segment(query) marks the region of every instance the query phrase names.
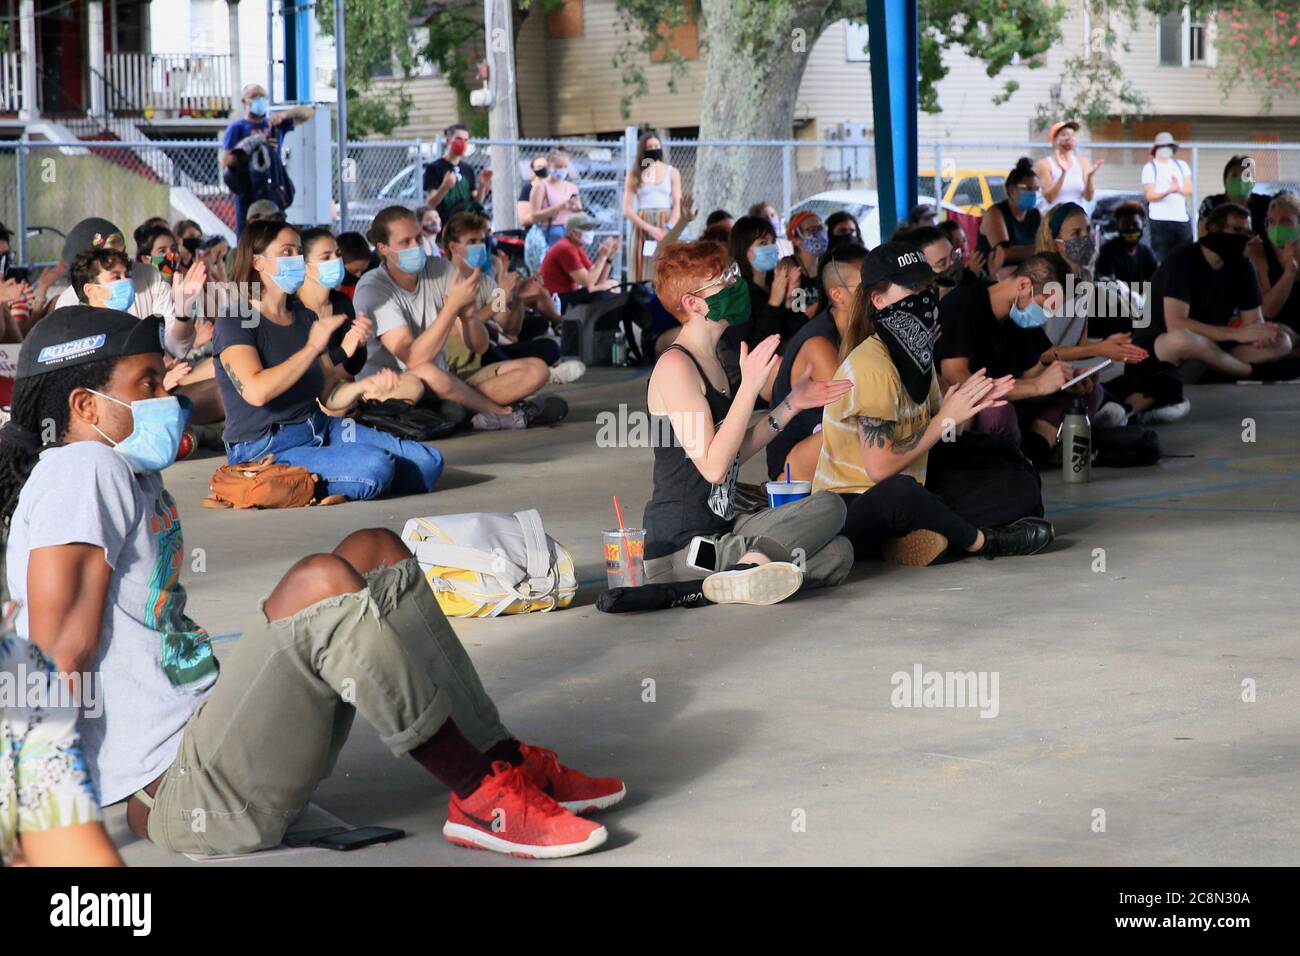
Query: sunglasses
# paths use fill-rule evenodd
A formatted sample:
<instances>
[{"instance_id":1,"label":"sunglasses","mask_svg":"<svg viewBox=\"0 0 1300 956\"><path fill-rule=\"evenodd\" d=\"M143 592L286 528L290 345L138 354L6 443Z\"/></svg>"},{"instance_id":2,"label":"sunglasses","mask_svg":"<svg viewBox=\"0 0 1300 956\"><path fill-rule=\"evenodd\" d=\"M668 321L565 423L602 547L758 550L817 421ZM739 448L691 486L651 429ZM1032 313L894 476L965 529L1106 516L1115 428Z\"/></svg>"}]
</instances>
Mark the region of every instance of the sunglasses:
<instances>
[{"instance_id":1,"label":"sunglasses","mask_svg":"<svg viewBox=\"0 0 1300 956\"><path fill-rule=\"evenodd\" d=\"M735 284L740 277L740 272L739 265L733 261L721 274L718 278L713 280L701 287L688 293L692 295L697 295L705 290L718 285L725 287L729 287Z\"/></svg>"}]
</instances>

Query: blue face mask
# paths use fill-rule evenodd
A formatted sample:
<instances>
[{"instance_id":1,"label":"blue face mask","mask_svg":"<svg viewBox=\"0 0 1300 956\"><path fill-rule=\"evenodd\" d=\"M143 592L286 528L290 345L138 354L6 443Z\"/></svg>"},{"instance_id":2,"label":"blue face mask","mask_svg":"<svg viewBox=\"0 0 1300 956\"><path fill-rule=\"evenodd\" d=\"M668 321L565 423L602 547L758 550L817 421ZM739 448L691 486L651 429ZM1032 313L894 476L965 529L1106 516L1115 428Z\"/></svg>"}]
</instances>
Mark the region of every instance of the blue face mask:
<instances>
[{"instance_id":1,"label":"blue face mask","mask_svg":"<svg viewBox=\"0 0 1300 956\"><path fill-rule=\"evenodd\" d=\"M276 259L277 270L271 277L272 281L285 293L291 295L297 292L304 282L306 275L305 259L301 256L287 256Z\"/></svg>"},{"instance_id":2,"label":"blue face mask","mask_svg":"<svg viewBox=\"0 0 1300 956\"><path fill-rule=\"evenodd\" d=\"M802 236L804 251L813 256L820 257L825 254L829 246L829 236L824 228L811 234Z\"/></svg>"},{"instance_id":3,"label":"blue face mask","mask_svg":"<svg viewBox=\"0 0 1300 956\"><path fill-rule=\"evenodd\" d=\"M131 409L133 420L132 432L120 442L115 442L94 425L95 431L112 444L115 451L127 461L135 473L159 472L175 462L180 445L181 437L191 418L193 405L185 396L171 396L128 403L91 389L92 393Z\"/></svg>"},{"instance_id":4,"label":"blue face mask","mask_svg":"<svg viewBox=\"0 0 1300 956\"><path fill-rule=\"evenodd\" d=\"M768 244L757 247L754 251L752 261L753 268L757 271L765 273L774 270L780 258L778 247L774 244Z\"/></svg>"},{"instance_id":5,"label":"blue face mask","mask_svg":"<svg viewBox=\"0 0 1300 956\"><path fill-rule=\"evenodd\" d=\"M1049 317L1042 305L1033 300L1032 295L1027 307L1021 308L1016 301L1011 304L1010 313L1010 318L1017 326L1027 329L1043 327L1048 321Z\"/></svg>"},{"instance_id":6,"label":"blue face mask","mask_svg":"<svg viewBox=\"0 0 1300 956\"><path fill-rule=\"evenodd\" d=\"M473 269L480 269L486 271L490 268L490 257L487 248L485 244L480 243L478 244L471 244L466 247L466 262L469 267Z\"/></svg>"},{"instance_id":7,"label":"blue face mask","mask_svg":"<svg viewBox=\"0 0 1300 956\"><path fill-rule=\"evenodd\" d=\"M417 245L399 251L397 265L403 271L409 274L419 273L424 267L427 256L423 249Z\"/></svg>"},{"instance_id":8,"label":"blue face mask","mask_svg":"<svg viewBox=\"0 0 1300 956\"><path fill-rule=\"evenodd\" d=\"M269 108L269 99L265 96L258 96L251 99L249 108L252 115L263 117L267 115Z\"/></svg>"},{"instance_id":9,"label":"blue face mask","mask_svg":"<svg viewBox=\"0 0 1300 956\"><path fill-rule=\"evenodd\" d=\"M135 301L135 292L132 280L127 278L110 281L104 286L108 291L108 297L103 307L120 311L128 311Z\"/></svg>"},{"instance_id":10,"label":"blue face mask","mask_svg":"<svg viewBox=\"0 0 1300 956\"><path fill-rule=\"evenodd\" d=\"M1017 204L1018 208L1023 211L1030 211L1037 208L1038 200L1038 196L1037 192L1023 190L1018 193Z\"/></svg>"},{"instance_id":11,"label":"blue face mask","mask_svg":"<svg viewBox=\"0 0 1300 956\"><path fill-rule=\"evenodd\" d=\"M341 285L344 275L344 265L342 259L333 259L320 262L318 268L319 275L318 280L321 285L328 289L334 289Z\"/></svg>"}]
</instances>

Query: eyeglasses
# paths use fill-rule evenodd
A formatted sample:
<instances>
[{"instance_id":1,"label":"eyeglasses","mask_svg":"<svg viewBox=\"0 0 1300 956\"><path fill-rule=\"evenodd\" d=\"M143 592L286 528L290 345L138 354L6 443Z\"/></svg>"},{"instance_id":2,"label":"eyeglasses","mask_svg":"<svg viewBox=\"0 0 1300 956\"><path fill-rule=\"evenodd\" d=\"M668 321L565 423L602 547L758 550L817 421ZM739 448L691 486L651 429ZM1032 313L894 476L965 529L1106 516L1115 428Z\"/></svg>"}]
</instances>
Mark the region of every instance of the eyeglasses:
<instances>
[{"instance_id":1,"label":"eyeglasses","mask_svg":"<svg viewBox=\"0 0 1300 956\"><path fill-rule=\"evenodd\" d=\"M688 293L692 295L697 295L705 290L717 285L725 287L729 287L735 284L740 277L740 270L738 264L733 261L721 274L718 278L713 280L701 287Z\"/></svg>"}]
</instances>

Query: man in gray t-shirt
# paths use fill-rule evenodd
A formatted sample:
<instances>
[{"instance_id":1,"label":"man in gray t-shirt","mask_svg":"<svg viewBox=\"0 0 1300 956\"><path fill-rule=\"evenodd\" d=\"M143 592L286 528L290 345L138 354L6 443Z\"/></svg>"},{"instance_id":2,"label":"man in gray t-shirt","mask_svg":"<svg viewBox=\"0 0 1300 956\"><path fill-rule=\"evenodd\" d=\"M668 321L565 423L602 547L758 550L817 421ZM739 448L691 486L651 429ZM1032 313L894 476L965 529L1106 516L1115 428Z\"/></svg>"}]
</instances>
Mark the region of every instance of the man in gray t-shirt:
<instances>
[{"instance_id":1,"label":"man in gray t-shirt","mask_svg":"<svg viewBox=\"0 0 1300 956\"><path fill-rule=\"evenodd\" d=\"M507 359L483 367L479 359L489 345L481 315L511 298L513 283L500 287L467 262L471 247L479 255L487 237L487 220L475 214L457 214L444 227L442 235L447 258L428 258L420 244L421 231L414 213L404 207L394 206L380 211L368 232L382 263L360 278L353 298L358 313L368 315L375 324L375 335L368 346L369 359L363 374L385 367L409 372L420 380L431 395L460 404L474 413L472 424L478 430L519 429L534 424L551 424L563 418L568 406L553 398L544 405L526 399L550 380L550 370L540 358Z\"/></svg>"}]
</instances>

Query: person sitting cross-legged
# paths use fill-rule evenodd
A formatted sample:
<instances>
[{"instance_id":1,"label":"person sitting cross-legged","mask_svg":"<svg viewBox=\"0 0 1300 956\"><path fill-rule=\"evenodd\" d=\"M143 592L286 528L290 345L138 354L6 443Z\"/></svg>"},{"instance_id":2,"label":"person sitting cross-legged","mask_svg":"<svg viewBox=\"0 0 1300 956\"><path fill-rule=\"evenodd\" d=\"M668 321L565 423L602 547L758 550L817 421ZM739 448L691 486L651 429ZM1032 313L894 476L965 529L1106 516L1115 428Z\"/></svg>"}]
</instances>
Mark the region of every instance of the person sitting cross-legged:
<instances>
[{"instance_id":1,"label":"person sitting cross-legged","mask_svg":"<svg viewBox=\"0 0 1300 956\"><path fill-rule=\"evenodd\" d=\"M844 521L844 506L835 495L819 494L778 507L739 512L736 479L742 462L758 453L803 409L820 407L847 391L848 383L815 381L810 368L793 386L788 396L763 419L751 424L755 401L776 367L779 336L771 334L752 351L743 342L740 350L741 380L733 395L717 351L726 328L749 318L750 294L733 259L720 242L675 243L655 263L655 290L661 302L682 324L681 334L658 358L648 386L648 407L659 435L671 430L672 440L655 441L652 497L644 510L646 586L613 589L603 593L597 607L607 611L644 610L673 606L696 607L712 603L773 604L804 588L842 584L852 565L851 546L838 535Z\"/></svg>"},{"instance_id":2,"label":"person sitting cross-legged","mask_svg":"<svg viewBox=\"0 0 1300 956\"><path fill-rule=\"evenodd\" d=\"M987 558L1038 553L1053 541L1053 527L1044 520L1037 476L1019 462L1016 450L999 439L969 439L962 432L982 412L1003 406L1015 383L1010 375L989 379L982 367L941 393L934 363L934 339L938 312L937 275L921 251L907 242L887 242L869 253L861 263L860 285L844 328L836 379L852 388L824 409L821 451L812 488L837 494L847 506L844 530L858 559L885 558L899 564L923 566L933 563L950 550Z\"/></svg>"},{"instance_id":3,"label":"person sitting cross-legged","mask_svg":"<svg viewBox=\"0 0 1300 956\"><path fill-rule=\"evenodd\" d=\"M939 302L939 316L942 332L937 347L941 375L946 384L960 384L982 367L993 378L1012 377L1014 383L1003 404L981 410L970 429L1003 437L1039 468L1048 465L1060 424L1075 395L1059 391L1074 374L1070 363L1054 358L1053 345L1044 330L1049 319L1047 303L1055 310L1062 308L1068 265L1058 254L1040 251L1023 261L1010 276L990 286L958 286ZM1071 387L1086 398L1094 413L1103 396L1090 378Z\"/></svg>"},{"instance_id":4,"label":"person sitting cross-legged","mask_svg":"<svg viewBox=\"0 0 1300 956\"><path fill-rule=\"evenodd\" d=\"M509 359L484 367L467 343L475 340L481 325L475 313L493 308L495 285L477 264L471 266L464 258L429 258L420 245L420 228L413 212L399 205L383 209L371 223L370 236L383 263L361 276L353 296L357 311L372 317L375 330L363 375L386 369L396 372L409 371L420 379L435 398L455 402L474 414L473 427L482 430L517 429L557 423L567 412L567 405L553 395L543 401L527 399L550 380L546 363L538 358ZM445 245L451 229L450 221L442 230Z\"/></svg>"},{"instance_id":5,"label":"person sitting cross-legged","mask_svg":"<svg viewBox=\"0 0 1300 956\"><path fill-rule=\"evenodd\" d=\"M271 454L281 463L303 467L320 478L322 496L364 500L388 494L422 494L432 491L444 467L437 449L326 414L348 408L358 397L379 398L399 387L399 377L390 370L352 382L338 383L334 361L346 363L346 356L330 350L334 337L348 319L347 313L333 313L328 297L305 306L297 297L308 274L300 236L294 227L273 220L248 223L236 251L235 280L261 289L251 319L227 315L216 320L214 348L218 362L217 379L226 411L225 442L229 464L257 461ZM322 260L311 265L320 292ZM358 309L359 325L365 314Z\"/></svg>"},{"instance_id":6,"label":"person sitting cross-legged","mask_svg":"<svg viewBox=\"0 0 1300 956\"><path fill-rule=\"evenodd\" d=\"M1153 278L1146 327L1134 323L1133 341L1163 361L1180 367L1184 380L1190 384L1201 375L1201 368L1193 372L1186 367L1191 360L1227 379L1270 378L1287 369L1269 367L1293 351L1289 329L1263 317L1263 299L1255 270L1245 253L1252 236L1251 217L1246 208L1235 203L1222 203L1211 210L1205 233L1198 241L1172 252L1160 265Z\"/></svg>"},{"instance_id":7,"label":"person sitting cross-legged","mask_svg":"<svg viewBox=\"0 0 1300 956\"><path fill-rule=\"evenodd\" d=\"M19 355L11 421L0 430L0 515L7 524L7 583L20 608L15 627L64 673L98 673L104 712L79 721L88 764L105 805L125 802L132 832L172 852L207 855L246 853L277 846L323 780L332 774L357 713L375 728L387 750L414 760L452 791L443 835L451 843L525 857L564 857L592 850L606 841L606 828L577 814L613 806L627 793L620 779L589 777L560 763L553 751L523 742L506 729L473 664L446 619L416 559L397 535L383 528L354 531L331 550L296 560L257 608L256 619L218 669L208 633L187 615L187 592L179 579L185 551L180 513L160 474L175 458L186 409L163 391L160 322L82 306L58 311L40 322ZM206 826L192 825L200 809Z\"/></svg>"}]
</instances>

